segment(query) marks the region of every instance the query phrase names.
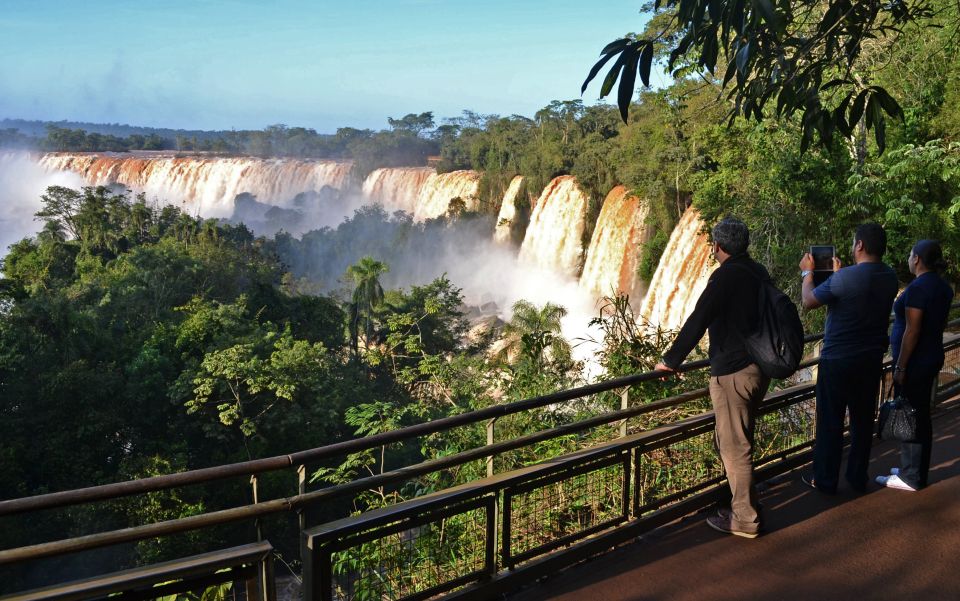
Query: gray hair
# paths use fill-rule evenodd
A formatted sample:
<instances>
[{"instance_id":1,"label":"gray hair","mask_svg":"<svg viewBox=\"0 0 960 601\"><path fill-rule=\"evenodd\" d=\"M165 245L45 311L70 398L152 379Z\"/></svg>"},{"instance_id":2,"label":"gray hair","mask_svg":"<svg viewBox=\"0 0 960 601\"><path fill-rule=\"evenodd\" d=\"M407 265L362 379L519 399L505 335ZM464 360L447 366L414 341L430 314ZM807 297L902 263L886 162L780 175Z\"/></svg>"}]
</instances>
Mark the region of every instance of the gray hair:
<instances>
[{"instance_id":1,"label":"gray hair","mask_svg":"<svg viewBox=\"0 0 960 601\"><path fill-rule=\"evenodd\" d=\"M748 228L744 222L736 218L728 216L715 225L712 231L712 238L715 243L719 245L722 250L731 255L737 255L745 253L749 245L749 232Z\"/></svg>"}]
</instances>

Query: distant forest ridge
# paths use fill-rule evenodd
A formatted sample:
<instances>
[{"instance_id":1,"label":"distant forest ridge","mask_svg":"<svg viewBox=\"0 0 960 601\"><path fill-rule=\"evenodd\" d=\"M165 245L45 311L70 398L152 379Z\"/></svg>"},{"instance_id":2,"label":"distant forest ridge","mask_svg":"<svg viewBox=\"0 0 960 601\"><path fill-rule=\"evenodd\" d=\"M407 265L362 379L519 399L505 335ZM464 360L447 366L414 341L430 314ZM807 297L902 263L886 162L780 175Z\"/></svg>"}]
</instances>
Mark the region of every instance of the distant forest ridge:
<instances>
[{"instance_id":1,"label":"distant forest ridge","mask_svg":"<svg viewBox=\"0 0 960 601\"><path fill-rule=\"evenodd\" d=\"M147 127L113 123L98 123L71 121L65 120L55 121L30 120L5 118L0 121L0 129L15 129L26 136L34 138L44 138L47 134L47 128L51 126L63 129L79 129L89 133L122 137L128 137L134 135L148 136L153 135L172 141L178 136L189 138L195 137L199 140L211 140L222 137L229 132L225 130L191 130Z\"/></svg>"},{"instance_id":2,"label":"distant forest ridge","mask_svg":"<svg viewBox=\"0 0 960 601\"><path fill-rule=\"evenodd\" d=\"M0 120L0 148L63 152L125 152L139 150L197 151L265 157L291 157L337 159L351 159L356 163L358 177L378 167L414 166L426 165L429 156L439 154L441 144L435 133L432 112L410 114L398 119L388 118L390 129L379 131L346 127L338 129L335 134L320 134L311 128L271 125L261 130L184 130L64 121L36 121L7 118Z\"/></svg>"}]
</instances>

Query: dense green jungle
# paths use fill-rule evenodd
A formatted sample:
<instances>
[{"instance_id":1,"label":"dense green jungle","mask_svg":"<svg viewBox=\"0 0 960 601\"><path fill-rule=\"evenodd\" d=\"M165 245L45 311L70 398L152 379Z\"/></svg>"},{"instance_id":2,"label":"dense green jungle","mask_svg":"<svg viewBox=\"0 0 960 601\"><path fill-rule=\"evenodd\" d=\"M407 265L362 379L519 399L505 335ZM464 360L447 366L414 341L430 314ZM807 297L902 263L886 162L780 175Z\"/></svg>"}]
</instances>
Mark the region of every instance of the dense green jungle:
<instances>
[{"instance_id":1,"label":"dense green jungle","mask_svg":"<svg viewBox=\"0 0 960 601\"><path fill-rule=\"evenodd\" d=\"M527 198L534 198L555 175L573 174L591 201L589 222L594 222L606 192L622 183L649 204L657 235L641 250L640 275L649 280L681 211L695 205L708 223L731 213L749 223L753 256L768 266L783 290L798 294L797 261L809 244L835 244L847 263L854 225L871 219L886 226L891 244L886 259L907 282L906 258L915 239L942 239L954 282L960 272L960 54L955 30L913 29L865 63L863 77L883 85L903 106L904 119L888 123L884 153L862 131L801 150L799 118L725 121L729 108L716 80L682 72L670 87L638 93L625 124L614 105L554 101L530 118L469 113L436 126L430 113L395 119L384 132L342 131L322 143L340 145L334 150L278 150L310 138L309 131L278 126L262 134L270 143L253 153L351 158L361 176L380 166L420 164L439 154L438 170L473 169L483 172L479 212L456 211L423 224L373 208L361 209L342 225L295 236L257 236L243 224L200 219L117 190L50 188L43 198L41 233L12 245L2 261L0 301L0 499L15 498L288 453L583 384L587 377L560 333L563 300L542 306L519 302L502 330L471 335L458 284L444 277L410 288L383 288L392 250L469 228L492 228L500 198L513 175L526 175ZM248 483L222 483L157 493L53 513L33 522L4 517L0 530L1 548L190 515L251 502ZM597 360L607 377L650 369L672 337L667 332L645 333L624 299L611 298L595 319L603 335ZM362 454L315 469L312 488L481 445L486 436L478 425ZM101 555L111 565L161 560L249 538L247 528L221 529L141 543ZM400 489L371 489L321 518L384 505L483 475L486 466L478 463L421 478ZM507 438L620 406L613 395L560 411L548 408L502 420L497 435ZM615 435L612 426L499 457L505 467L523 465ZM646 385L638 397L642 403L703 383L695 378ZM296 493L291 474L267 475L259 483L264 499ZM277 518L265 524L289 540L279 550L295 555L295 523ZM379 227L378 248L356 247L351 227ZM0 588L16 589L23 574L14 574ZM823 315L809 315L807 326L814 331ZM652 416L650 424L679 417L673 414Z\"/></svg>"}]
</instances>

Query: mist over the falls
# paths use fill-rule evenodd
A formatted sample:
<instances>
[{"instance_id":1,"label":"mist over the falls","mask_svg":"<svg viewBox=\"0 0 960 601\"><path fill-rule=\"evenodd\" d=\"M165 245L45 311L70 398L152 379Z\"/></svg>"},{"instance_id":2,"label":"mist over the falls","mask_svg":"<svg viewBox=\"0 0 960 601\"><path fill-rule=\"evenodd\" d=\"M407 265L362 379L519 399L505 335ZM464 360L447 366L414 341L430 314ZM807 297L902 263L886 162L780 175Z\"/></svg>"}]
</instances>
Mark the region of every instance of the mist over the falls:
<instances>
[{"instance_id":1,"label":"mist over the falls","mask_svg":"<svg viewBox=\"0 0 960 601\"><path fill-rule=\"evenodd\" d=\"M83 180L79 175L69 172L44 170L27 152L0 153L0 259L7 254L9 246L26 237L32 236L42 229L42 223L35 218L35 213L41 209L41 196L49 186L61 186L78 188L83 185Z\"/></svg>"},{"instance_id":2,"label":"mist over the falls","mask_svg":"<svg viewBox=\"0 0 960 601\"><path fill-rule=\"evenodd\" d=\"M515 247L494 242L494 217L469 214L463 217L440 218L417 222L407 213L399 211L389 214L381 204L366 204L337 226L310 231L298 237L285 233L276 235L277 248L293 275L315 291L347 296L352 285L343 279L347 267L367 255L388 264L390 270L379 278L384 288L407 288L426 284L443 275L463 291L464 303L482 313L509 319L513 303L522 299L541 305L548 302L566 307L568 314L564 321L564 335L575 342L588 334L587 324L596 311L594 299L578 287L576 279L521 260Z\"/></svg>"}]
</instances>

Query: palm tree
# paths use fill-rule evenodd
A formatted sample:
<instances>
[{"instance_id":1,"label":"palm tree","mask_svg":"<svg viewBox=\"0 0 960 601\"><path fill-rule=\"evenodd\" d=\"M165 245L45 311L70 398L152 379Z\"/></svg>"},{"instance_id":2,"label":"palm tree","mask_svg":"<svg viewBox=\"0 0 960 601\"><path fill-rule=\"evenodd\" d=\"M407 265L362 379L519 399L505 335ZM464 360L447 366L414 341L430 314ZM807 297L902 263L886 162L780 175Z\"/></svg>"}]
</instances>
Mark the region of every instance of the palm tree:
<instances>
[{"instance_id":1,"label":"palm tree","mask_svg":"<svg viewBox=\"0 0 960 601\"><path fill-rule=\"evenodd\" d=\"M349 306L350 330L352 345L354 356L358 356L358 342L362 321L365 339L369 342L373 335L373 310L383 302L384 292L378 277L389 270L387 265L366 255L357 264L349 266L347 270L347 277L354 282L355 286Z\"/></svg>"},{"instance_id":2,"label":"palm tree","mask_svg":"<svg viewBox=\"0 0 960 601\"><path fill-rule=\"evenodd\" d=\"M571 351L569 343L561 336L561 321L568 311L562 306L547 303L541 308L525 300L519 300L512 306L513 315L503 331L506 343L498 355L503 359L518 355L529 359L540 367L547 353L552 360L566 362L570 357Z\"/></svg>"}]
</instances>

